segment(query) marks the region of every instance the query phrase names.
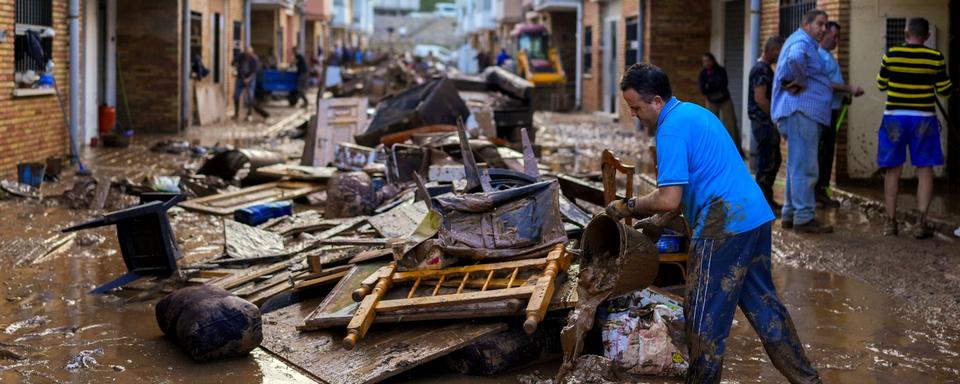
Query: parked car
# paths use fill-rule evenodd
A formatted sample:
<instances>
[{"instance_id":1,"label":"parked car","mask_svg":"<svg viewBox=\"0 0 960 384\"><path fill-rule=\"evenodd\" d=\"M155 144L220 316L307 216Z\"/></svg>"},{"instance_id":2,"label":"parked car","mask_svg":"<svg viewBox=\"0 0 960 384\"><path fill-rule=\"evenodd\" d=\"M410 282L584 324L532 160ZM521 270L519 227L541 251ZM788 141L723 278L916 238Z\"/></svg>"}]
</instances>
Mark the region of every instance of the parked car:
<instances>
[{"instance_id":1,"label":"parked car","mask_svg":"<svg viewBox=\"0 0 960 384\"><path fill-rule=\"evenodd\" d=\"M439 61L443 63L450 63L453 58L452 52L448 49L441 46L425 44L419 44L414 47L413 55L417 57L425 58L432 52L433 56Z\"/></svg>"}]
</instances>

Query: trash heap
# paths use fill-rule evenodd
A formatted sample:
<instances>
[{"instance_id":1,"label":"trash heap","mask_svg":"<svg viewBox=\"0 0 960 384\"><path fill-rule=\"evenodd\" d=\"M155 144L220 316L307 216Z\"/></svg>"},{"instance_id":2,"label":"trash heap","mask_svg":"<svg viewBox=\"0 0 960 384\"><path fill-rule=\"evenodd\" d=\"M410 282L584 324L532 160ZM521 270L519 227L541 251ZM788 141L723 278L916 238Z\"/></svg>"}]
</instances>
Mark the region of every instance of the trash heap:
<instances>
[{"instance_id":1,"label":"trash heap","mask_svg":"<svg viewBox=\"0 0 960 384\"><path fill-rule=\"evenodd\" d=\"M373 96L359 91L348 97L325 99L306 129L302 155L298 160L275 152L247 149L209 151L178 143L164 145L203 156L204 164L173 179L156 179L156 186L172 185L168 194L142 194L140 204L68 230L114 224L129 273L97 290L142 284L171 284L180 289L156 307L162 330L199 361L245 354L258 345L330 383L378 382L440 357L457 373L489 375L564 353L557 382L575 382L596 373L602 377L637 374L683 375L686 358L671 337L672 323L683 319L678 297L648 285L673 285L680 281L662 279L658 238L599 214L607 194L594 179L548 172L552 167L540 166L532 135L531 85L497 68L476 79L436 77L394 93ZM224 247L218 256L200 261L183 261L165 213L172 205L217 217L223 224ZM550 132L554 157L566 145L559 137L573 135L583 124ZM368 83L395 69L389 63L364 75L350 73ZM594 153L580 148L581 162ZM377 99L371 114L371 98Z\"/></svg>"}]
</instances>

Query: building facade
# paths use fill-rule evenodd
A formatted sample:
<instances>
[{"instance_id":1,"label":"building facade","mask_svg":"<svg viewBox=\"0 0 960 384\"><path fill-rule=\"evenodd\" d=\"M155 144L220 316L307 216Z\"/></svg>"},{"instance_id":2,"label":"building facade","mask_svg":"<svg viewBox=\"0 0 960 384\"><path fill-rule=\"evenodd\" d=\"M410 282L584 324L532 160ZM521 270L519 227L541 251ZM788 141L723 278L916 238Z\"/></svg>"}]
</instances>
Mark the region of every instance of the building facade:
<instances>
[{"instance_id":1,"label":"building facade","mask_svg":"<svg viewBox=\"0 0 960 384\"><path fill-rule=\"evenodd\" d=\"M0 68L5 74L6 81L0 83L0 175L14 175L17 163L24 162L44 161L47 157L67 155L69 151L69 133L64 117L69 115L67 111L61 109L55 92L52 87L34 88L27 83L36 83L36 77L47 71L45 63L28 57L23 47L26 43L26 33L31 30L42 33L41 42L46 54L55 64L53 71L56 83L64 97L64 106L69 105L69 36L67 26L67 0L33 1L5 0L0 3L0 17L7 26L0 50L0 56L4 57ZM41 32L50 29L54 34Z\"/></svg>"}]
</instances>

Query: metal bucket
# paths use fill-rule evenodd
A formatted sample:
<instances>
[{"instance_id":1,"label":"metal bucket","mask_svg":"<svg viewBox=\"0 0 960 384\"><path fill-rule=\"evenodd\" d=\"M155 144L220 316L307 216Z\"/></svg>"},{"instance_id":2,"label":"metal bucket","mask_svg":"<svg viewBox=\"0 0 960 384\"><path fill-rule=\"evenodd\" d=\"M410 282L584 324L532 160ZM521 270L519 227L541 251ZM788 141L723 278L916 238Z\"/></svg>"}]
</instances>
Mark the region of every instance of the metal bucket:
<instances>
[{"instance_id":1,"label":"metal bucket","mask_svg":"<svg viewBox=\"0 0 960 384\"><path fill-rule=\"evenodd\" d=\"M584 230L581 242L581 271L588 265L609 265L604 276L594 276L597 285L614 284L608 297L614 297L645 288L653 283L658 274L659 254L654 243L642 233L606 215L598 215L591 220ZM605 259L616 256L616 260Z\"/></svg>"}]
</instances>

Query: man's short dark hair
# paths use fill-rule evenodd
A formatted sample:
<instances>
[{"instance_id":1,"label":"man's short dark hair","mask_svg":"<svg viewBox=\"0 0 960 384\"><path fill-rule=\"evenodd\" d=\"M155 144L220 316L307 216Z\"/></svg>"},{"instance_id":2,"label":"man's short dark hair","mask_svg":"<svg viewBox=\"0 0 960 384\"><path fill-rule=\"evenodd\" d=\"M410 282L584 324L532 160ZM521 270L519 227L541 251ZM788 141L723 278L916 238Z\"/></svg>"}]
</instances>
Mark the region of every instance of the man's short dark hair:
<instances>
[{"instance_id":1,"label":"man's short dark hair","mask_svg":"<svg viewBox=\"0 0 960 384\"><path fill-rule=\"evenodd\" d=\"M668 76L658 67L650 63L642 62L631 65L622 76L620 82L620 87L621 91L632 89L638 93L645 101L649 101L655 96L660 96L664 101L669 100L672 96L672 91Z\"/></svg>"},{"instance_id":2,"label":"man's short dark hair","mask_svg":"<svg viewBox=\"0 0 960 384\"><path fill-rule=\"evenodd\" d=\"M827 21L826 27L828 31L833 29L837 29L835 30L840 31L842 28L840 24L838 22L834 21L829 21L828 23Z\"/></svg>"},{"instance_id":3,"label":"man's short dark hair","mask_svg":"<svg viewBox=\"0 0 960 384\"><path fill-rule=\"evenodd\" d=\"M768 38L765 43L763 48L765 52L778 48L781 48L785 42L785 38L778 36L773 36Z\"/></svg>"},{"instance_id":4,"label":"man's short dark hair","mask_svg":"<svg viewBox=\"0 0 960 384\"><path fill-rule=\"evenodd\" d=\"M828 17L827 13L820 9L815 8L811 10L804 14L802 21L803 24L809 24L814 22L817 17L821 16Z\"/></svg>"},{"instance_id":5,"label":"man's short dark hair","mask_svg":"<svg viewBox=\"0 0 960 384\"><path fill-rule=\"evenodd\" d=\"M929 37L929 22L925 18L921 17L913 17L915 18L910 18L907 24L907 29L913 36L926 39L925 38Z\"/></svg>"}]
</instances>

